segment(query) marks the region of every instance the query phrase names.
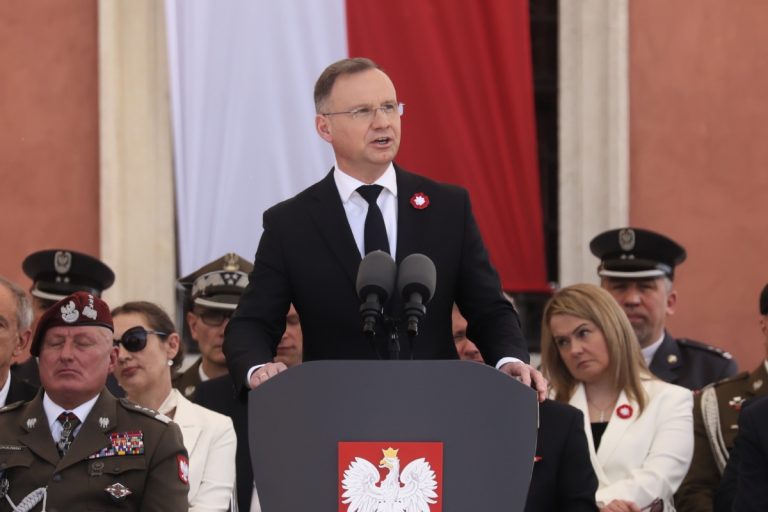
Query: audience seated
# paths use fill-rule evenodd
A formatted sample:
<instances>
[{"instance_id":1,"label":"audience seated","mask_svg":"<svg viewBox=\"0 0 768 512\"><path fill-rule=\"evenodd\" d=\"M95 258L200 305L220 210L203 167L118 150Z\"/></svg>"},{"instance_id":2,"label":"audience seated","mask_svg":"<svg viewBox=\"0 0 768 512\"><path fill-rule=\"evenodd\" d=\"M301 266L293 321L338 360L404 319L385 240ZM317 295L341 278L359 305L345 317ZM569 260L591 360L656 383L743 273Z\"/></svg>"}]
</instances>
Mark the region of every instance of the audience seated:
<instances>
[{"instance_id":1,"label":"audience seated","mask_svg":"<svg viewBox=\"0 0 768 512\"><path fill-rule=\"evenodd\" d=\"M542 323L542 362L545 375L550 379L555 399L575 406L584 413L585 427L591 459L599 482L596 498L602 512L637 512L646 507L661 509L661 505L652 505L658 498L662 501L664 510L674 510L673 496L688 470L693 449L692 414L693 396L689 390L662 381L651 374L644 363L633 329L621 308L608 292L595 285L579 284L557 291L545 307Z\"/></svg>"},{"instance_id":2,"label":"audience seated","mask_svg":"<svg viewBox=\"0 0 768 512\"><path fill-rule=\"evenodd\" d=\"M179 283L189 290L189 310L186 315L186 319L192 339L196 342L201 354L200 358L185 371L173 378L173 387L180 390L185 397L190 398L194 395L197 386L206 380L227 375L228 371L222 348L225 330L241 296L248 283L248 273L254 268L251 263L235 253L228 253L216 260L205 265L191 274L179 279Z\"/></svg>"},{"instance_id":3,"label":"audience seated","mask_svg":"<svg viewBox=\"0 0 768 512\"><path fill-rule=\"evenodd\" d=\"M171 367L179 365L183 358L180 339L170 318L159 306L148 302L130 302L112 310L116 339L119 343L119 351L115 373L129 400L147 408L156 410L172 419L180 427L184 444L189 453L189 491L188 498L190 511L227 511L234 505L236 436L231 419L193 403L182 396L180 392L171 386Z\"/></svg>"},{"instance_id":4,"label":"audience seated","mask_svg":"<svg viewBox=\"0 0 768 512\"><path fill-rule=\"evenodd\" d=\"M539 425L533 471L524 512L592 512L597 510L595 495L598 485L597 478L591 464L584 428L584 421L582 412L566 404L562 404L552 400L545 400L539 404ZM467 323L455 305L452 320L454 338L463 343L473 344L465 335ZM479 362L484 362L481 356ZM474 357L469 360L477 361Z\"/></svg>"},{"instance_id":5,"label":"audience seated","mask_svg":"<svg viewBox=\"0 0 768 512\"><path fill-rule=\"evenodd\" d=\"M694 405L694 455L690 470L675 497L679 512L709 512L713 510L713 496L727 464L738 432L738 420L743 403L754 398L768 395L768 284L763 289L759 299L760 326L764 340L765 359L751 373L743 372L733 377L705 387L700 395L696 397Z\"/></svg>"}]
</instances>

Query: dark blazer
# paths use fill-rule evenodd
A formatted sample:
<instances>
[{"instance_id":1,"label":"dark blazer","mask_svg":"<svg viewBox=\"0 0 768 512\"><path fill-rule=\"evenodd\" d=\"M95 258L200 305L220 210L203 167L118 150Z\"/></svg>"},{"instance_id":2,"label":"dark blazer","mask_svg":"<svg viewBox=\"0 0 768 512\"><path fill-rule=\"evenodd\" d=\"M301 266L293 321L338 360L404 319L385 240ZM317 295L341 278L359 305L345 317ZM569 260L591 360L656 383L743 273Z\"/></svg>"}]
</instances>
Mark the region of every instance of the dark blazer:
<instances>
[{"instance_id":1,"label":"dark blazer","mask_svg":"<svg viewBox=\"0 0 768 512\"><path fill-rule=\"evenodd\" d=\"M654 355L650 365L651 372L664 381L682 386L692 390L698 390L709 384L735 375L739 369L730 354L718 348L695 341L682 338L676 339L666 332L662 343Z\"/></svg>"},{"instance_id":2,"label":"dark blazer","mask_svg":"<svg viewBox=\"0 0 768 512\"><path fill-rule=\"evenodd\" d=\"M21 401L25 402L33 399L37 393L37 388L15 377L12 372L9 372L10 384L6 401L6 405Z\"/></svg>"},{"instance_id":3,"label":"dark blazer","mask_svg":"<svg viewBox=\"0 0 768 512\"><path fill-rule=\"evenodd\" d=\"M572 406L551 400L547 400L539 405L539 428L537 438L536 456L525 508L525 512L597 512L595 496L598 486L598 481L590 460L590 455L584 428L584 421L582 412Z\"/></svg>"},{"instance_id":4,"label":"dark blazer","mask_svg":"<svg viewBox=\"0 0 768 512\"><path fill-rule=\"evenodd\" d=\"M238 503L239 510L247 512L250 508L253 485L253 475L248 440L248 410L247 403L238 399L235 386L229 375L198 383L192 401L210 410L226 415L232 419L237 439L236 462L236 480Z\"/></svg>"},{"instance_id":5,"label":"dark blazer","mask_svg":"<svg viewBox=\"0 0 768 512\"><path fill-rule=\"evenodd\" d=\"M744 403L738 422L739 432L719 486L715 494L714 512L765 512L768 508L768 397L760 397Z\"/></svg>"},{"instance_id":6,"label":"dark blazer","mask_svg":"<svg viewBox=\"0 0 768 512\"><path fill-rule=\"evenodd\" d=\"M0 408L0 471L8 483L8 494L16 505L35 488L47 487L47 510L132 510L146 512L187 511L188 507L187 495L189 490L184 474L187 457L179 427L166 418L123 399L117 399L104 389L100 395L64 457L60 457L53 439L43 407L42 389L31 401ZM119 482L131 492L115 502L109 492ZM124 444L113 438L131 439L141 453L124 452ZM0 504L0 510L9 510L4 498Z\"/></svg>"},{"instance_id":7,"label":"dark blazer","mask_svg":"<svg viewBox=\"0 0 768 512\"><path fill-rule=\"evenodd\" d=\"M362 332L355 282L361 257L350 228L331 172L322 180L294 197L267 210L264 215L264 231L260 241L249 283L227 328L224 350L231 373L244 387L248 368L272 361L285 325L285 316L292 301L301 319L305 361L324 359L366 359L387 358L387 329L379 328L372 342ZM454 300L468 322L468 337L475 342L487 363L495 365L501 357L510 356L529 361L526 345L514 308L502 297L498 275L491 264L473 215L467 191L460 187L442 184L405 171L395 166L398 186L398 236L396 248L396 262L413 253L422 253L432 259L437 269L436 289L411 350L404 324L400 324L402 359L457 359L457 355L452 337L451 314ZM409 201L418 192L428 195L429 205L418 210ZM396 296L386 304L385 311L399 315L401 300Z\"/></svg>"}]
</instances>

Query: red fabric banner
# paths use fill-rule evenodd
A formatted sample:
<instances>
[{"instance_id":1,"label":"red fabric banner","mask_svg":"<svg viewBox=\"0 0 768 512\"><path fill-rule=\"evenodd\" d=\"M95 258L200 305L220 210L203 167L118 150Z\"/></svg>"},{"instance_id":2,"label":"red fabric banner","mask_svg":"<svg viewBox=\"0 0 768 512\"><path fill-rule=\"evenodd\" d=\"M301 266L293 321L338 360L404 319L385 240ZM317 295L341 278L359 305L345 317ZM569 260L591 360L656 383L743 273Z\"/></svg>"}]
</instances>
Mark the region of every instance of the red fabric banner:
<instances>
[{"instance_id":1,"label":"red fabric banner","mask_svg":"<svg viewBox=\"0 0 768 512\"><path fill-rule=\"evenodd\" d=\"M347 0L347 25L350 57L365 56L373 59L391 76L398 92L398 99L406 104L403 122L403 137L397 162L406 168L438 180L462 185L470 191L475 215L505 290L513 291L548 291L536 142L528 6L528 0L391 0L385 3L371 0Z\"/></svg>"}]
</instances>

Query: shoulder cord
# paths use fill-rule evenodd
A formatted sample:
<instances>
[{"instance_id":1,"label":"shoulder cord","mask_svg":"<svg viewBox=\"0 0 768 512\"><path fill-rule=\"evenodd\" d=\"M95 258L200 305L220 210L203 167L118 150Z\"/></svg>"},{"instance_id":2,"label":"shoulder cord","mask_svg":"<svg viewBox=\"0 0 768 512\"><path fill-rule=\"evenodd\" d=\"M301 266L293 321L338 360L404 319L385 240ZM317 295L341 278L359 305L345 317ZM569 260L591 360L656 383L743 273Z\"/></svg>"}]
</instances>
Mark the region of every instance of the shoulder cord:
<instances>
[{"instance_id":1,"label":"shoulder cord","mask_svg":"<svg viewBox=\"0 0 768 512\"><path fill-rule=\"evenodd\" d=\"M14 512L28 512L42 500L42 507L41 512L46 512L47 492L47 487L41 487L31 492L17 505L15 505L8 494L4 496Z\"/></svg>"},{"instance_id":2,"label":"shoulder cord","mask_svg":"<svg viewBox=\"0 0 768 512\"><path fill-rule=\"evenodd\" d=\"M701 409L703 421L714 459L721 476L728 461L729 455L722 433L717 397L715 391L714 387L708 387L703 390L701 398Z\"/></svg>"}]
</instances>

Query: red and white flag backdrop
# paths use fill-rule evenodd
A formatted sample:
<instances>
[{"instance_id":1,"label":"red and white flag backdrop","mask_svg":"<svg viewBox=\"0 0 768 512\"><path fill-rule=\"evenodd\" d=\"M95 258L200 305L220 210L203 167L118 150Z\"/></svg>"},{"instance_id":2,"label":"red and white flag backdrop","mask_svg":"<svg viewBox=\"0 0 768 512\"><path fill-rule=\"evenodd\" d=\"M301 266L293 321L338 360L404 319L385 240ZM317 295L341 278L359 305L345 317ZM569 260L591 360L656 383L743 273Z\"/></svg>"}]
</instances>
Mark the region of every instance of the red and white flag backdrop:
<instances>
[{"instance_id":1,"label":"red and white flag backdrop","mask_svg":"<svg viewBox=\"0 0 768 512\"><path fill-rule=\"evenodd\" d=\"M394 80L399 100L406 104L401 149L396 161L407 169L443 181L459 184L470 190L474 211L505 290L541 291L547 288L536 144L528 10L528 0L346 0L234 0L226 3L203 0L166 0L172 92L180 272L181 276L231 250L251 259L261 233L262 211L322 178L334 164L331 149L315 134L312 94L315 79L326 65L345 56L366 56L376 61Z\"/></svg>"}]
</instances>

